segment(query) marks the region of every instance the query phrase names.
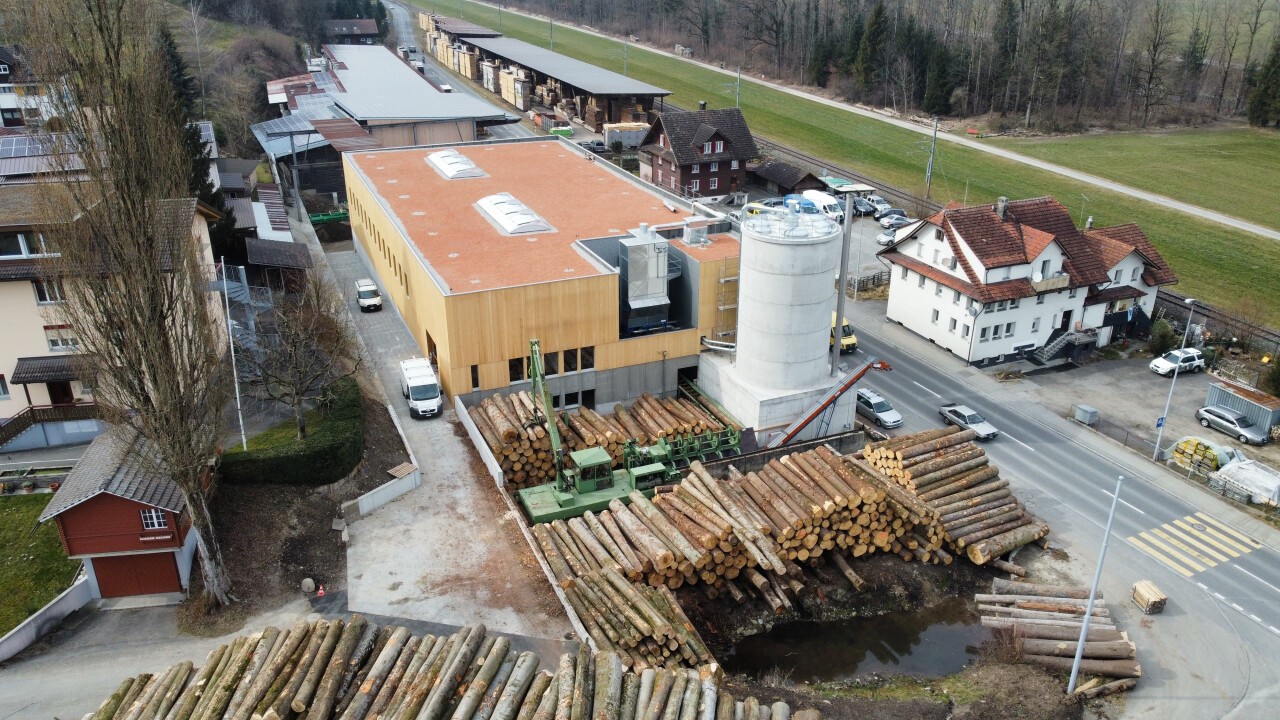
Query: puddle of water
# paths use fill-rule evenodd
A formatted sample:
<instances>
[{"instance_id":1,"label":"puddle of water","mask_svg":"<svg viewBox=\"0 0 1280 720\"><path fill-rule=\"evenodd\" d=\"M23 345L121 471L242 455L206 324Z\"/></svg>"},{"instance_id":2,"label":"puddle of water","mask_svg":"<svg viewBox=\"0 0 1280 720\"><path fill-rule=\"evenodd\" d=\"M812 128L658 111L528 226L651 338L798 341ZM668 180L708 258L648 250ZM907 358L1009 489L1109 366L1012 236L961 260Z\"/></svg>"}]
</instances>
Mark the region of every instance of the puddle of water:
<instances>
[{"instance_id":1,"label":"puddle of water","mask_svg":"<svg viewBox=\"0 0 1280 720\"><path fill-rule=\"evenodd\" d=\"M976 659L975 647L990 637L988 630L982 627L963 599L954 597L920 612L893 613L877 617L827 622L803 622L777 626L769 632L749 637L738 643L730 655L722 659L727 670L757 676L778 667L793 680L810 682L844 680L876 673L885 673L936 676L952 674Z\"/></svg>"}]
</instances>

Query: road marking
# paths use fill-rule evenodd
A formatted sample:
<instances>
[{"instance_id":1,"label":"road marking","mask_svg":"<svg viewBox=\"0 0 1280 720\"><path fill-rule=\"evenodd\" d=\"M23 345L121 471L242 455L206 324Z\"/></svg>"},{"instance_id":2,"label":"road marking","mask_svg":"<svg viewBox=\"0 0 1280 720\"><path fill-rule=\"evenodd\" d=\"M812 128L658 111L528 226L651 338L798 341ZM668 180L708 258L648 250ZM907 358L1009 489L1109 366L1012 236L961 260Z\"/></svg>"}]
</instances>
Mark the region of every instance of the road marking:
<instances>
[{"instance_id":1,"label":"road marking","mask_svg":"<svg viewBox=\"0 0 1280 720\"><path fill-rule=\"evenodd\" d=\"M1168 543L1190 558L1208 567L1216 567L1217 563L1211 559L1205 556L1176 537L1159 528L1153 528L1150 532Z\"/></svg>"},{"instance_id":2,"label":"road marking","mask_svg":"<svg viewBox=\"0 0 1280 720\"><path fill-rule=\"evenodd\" d=\"M1181 574L1186 577L1192 577L1194 573L1181 566L1145 544L1137 536L1133 536L1126 539L1133 545L1143 552L1157 560L1176 572Z\"/></svg>"},{"instance_id":3,"label":"road marking","mask_svg":"<svg viewBox=\"0 0 1280 720\"><path fill-rule=\"evenodd\" d=\"M1274 626L1268 626L1268 629L1274 633L1278 635L1280 635L1280 629L1278 629Z\"/></svg>"},{"instance_id":4,"label":"road marking","mask_svg":"<svg viewBox=\"0 0 1280 720\"><path fill-rule=\"evenodd\" d=\"M1235 603L1230 603L1231 607L1240 612L1243 614L1244 612L1243 608L1239 605Z\"/></svg>"},{"instance_id":5,"label":"road marking","mask_svg":"<svg viewBox=\"0 0 1280 720\"><path fill-rule=\"evenodd\" d=\"M1018 440L1009 434L1005 433L1005 437L1017 443L1030 451L1035 452L1035 449L1028 445Z\"/></svg>"},{"instance_id":6,"label":"road marking","mask_svg":"<svg viewBox=\"0 0 1280 720\"><path fill-rule=\"evenodd\" d=\"M1196 585L1207 592L1209 591L1208 587L1202 583L1197 582Z\"/></svg>"},{"instance_id":7,"label":"road marking","mask_svg":"<svg viewBox=\"0 0 1280 720\"><path fill-rule=\"evenodd\" d=\"M1195 538L1195 533L1188 533L1183 531L1171 524L1166 524L1161 527L1175 536L1188 543L1195 548L1220 562L1226 562L1229 558L1225 555L1214 550Z\"/></svg>"},{"instance_id":8,"label":"road marking","mask_svg":"<svg viewBox=\"0 0 1280 720\"><path fill-rule=\"evenodd\" d=\"M1147 513L1143 510L1132 504L1122 499L1118 501L1141 514L1146 515ZM1109 497L1115 497L1114 493L1110 491L1103 490L1102 492Z\"/></svg>"},{"instance_id":9,"label":"road marking","mask_svg":"<svg viewBox=\"0 0 1280 720\"><path fill-rule=\"evenodd\" d=\"M1195 529L1183 519L1173 520L1173 524L1185 531L1187 533L1196 537L1208 544L1213 546L1227 555L1231 557L1238 557L1241 555L1219 541L1212 537Z\"/></svg>"},{"instance_id":10,"label":"road marking","mask_svg":"<svg viewBox=\"0 0 1280 720\"><path fill-rule=\"evenodd\" d=\"M1201 572L1206 569L1203 565L1184 555L1168 545L1152 533L1148 532L1144 532L1139 535L1144 541L1160 549L1169 556L1193 570L1195 572Z\"/></svg>"},{"instance_id":11,"label":"road marking","mask_svg":"<svg viewBox=\"0 0 1280 720\"><path fill-rule=\"evenodd\" d=\"M1213 592L1212 594L1218 599L1225 602L1225 598L1222 594L1217 592Z\"/></svg>"},{"instance_id":12,"label":"road marking","mask_svg":"<svg viewBox=\"0 0 1280 720\"><path fill-rule=\"evenodd\" d=\"M1262 623L1262 619L1257 616L1250 613L1249 618L1260 624Z\"/></svg>"},{"instance_id":13,"label":"road marking","mask_svg":"<svg viewBox=\"0 0 1280 720\"><path fill-rule=\"evenodd\" d=\"M1223 531L1242 540L1251 545L1256 549L1264 548L1264 544L1260 542L1248 535L1234 528L1228 524L1204 512L1197 512L1196 515L1206 521L1215 525Z\"/></svg>"},{"instance_id":14,"label":"road marking","mask_svg":"<svg viewBox=\"0 0 1280 720\"><path fill-rule=\"evenodd\" d=\"M1280 588L1277 587L1264 580L1246 569L1237 565L1236 568L1241 571L1270 588L1275 592L1280 593Z\"/></svg>"},{"instance_id":15,"label":"road marking","mask_svg":"<svg viewBox=\"0 0 1280 720\"><path fill-rule=\"evenodd\" d=\"M942 397L941 395L915 381L912 381L913 384L938 398Z\"/></svg>"}]
</instances>

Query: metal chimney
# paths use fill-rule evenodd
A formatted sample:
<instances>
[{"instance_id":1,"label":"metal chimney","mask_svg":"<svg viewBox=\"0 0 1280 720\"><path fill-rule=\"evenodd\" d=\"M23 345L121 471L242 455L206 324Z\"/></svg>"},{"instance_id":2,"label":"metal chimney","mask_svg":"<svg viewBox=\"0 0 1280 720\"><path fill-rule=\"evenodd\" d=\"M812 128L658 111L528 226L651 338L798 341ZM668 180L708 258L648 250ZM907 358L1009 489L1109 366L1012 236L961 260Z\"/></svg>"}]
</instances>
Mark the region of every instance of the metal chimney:
<instances>
[{"instance_id":1,"label":"metal chimney","mask_svg":"<svg viewBox=\"0 0 1280 720\"><path fill-rule=\"evenodd\" d=\"M995 207L995 211L1000 220L1004 220L1005 219L1008 203L1008 198L1003 196L998 198L997 203Z\"/></svg>"},{"instance_id":2,"label":"metal chimney","mask_svg":"<svg viewBox=\"0 0 1280 720\"><path fill-rule=\"evenodd\" d=\"M1088 216L1086 223L1086 227L1085 225L1086 230L1091 230L1093 226L1094 220L1094 216Z\"/></svg>"},{"instance_id":3,"label":"metal chimney","mask_svg":"<svg viewBox=\"0 0 1280 720\"><path fill-rule=\"evenodd\" d=\"M707 108L707 102L705 101L699 101L699 110L701 110L705 111Z\"/></svg>"}]
</instances>

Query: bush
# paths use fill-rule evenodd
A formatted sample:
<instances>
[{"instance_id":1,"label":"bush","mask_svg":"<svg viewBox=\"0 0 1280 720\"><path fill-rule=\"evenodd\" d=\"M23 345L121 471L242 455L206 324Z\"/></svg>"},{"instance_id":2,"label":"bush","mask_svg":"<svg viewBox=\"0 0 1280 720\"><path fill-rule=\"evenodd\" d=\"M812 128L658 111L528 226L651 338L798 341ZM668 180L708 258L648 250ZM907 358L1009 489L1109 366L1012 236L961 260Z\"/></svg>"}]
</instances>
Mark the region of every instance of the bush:
<instances>
[{"instance_id":1,"label":"bush","mask_svg":"<svg viewBox=\"0 0 1280 720\"><path fill-rule=\"evenodd\" d=\"M1153 323L1147 348L1154 357L1162 355L1174 347L1177 343L1177 337L1172 327L1168 321L1162 318Z\"/></svg>"},{"instance_id":2,"label":"bush","mask_svg":"<svg viewBox=\"0 0 1280 720\"><path fill-rule=\"evenodd\" d=\"M1273 357L1270 366L1263 372L1261 384L1264 390L1275 396L1280 396L1280 357Z\"/></svg>"},{"instance_id":3,"label":"bush","mask_svg":"<svg viewBox=\"0 0 1280 720\"><path fill-rule=\"evenodd\" d=\"M361 460L363 452L363 409L361 392L355 380L347 378L336 382L331 389L331 397L317 409L307 413L307 438L301 442L296 439L296 424L291 420L280 424L251 439L248 452L237 449L226 452L223 456L218 471L221 481L232 484L283 484L317 486L333 483L347 476Z\"/></svg>"}]
</instances>

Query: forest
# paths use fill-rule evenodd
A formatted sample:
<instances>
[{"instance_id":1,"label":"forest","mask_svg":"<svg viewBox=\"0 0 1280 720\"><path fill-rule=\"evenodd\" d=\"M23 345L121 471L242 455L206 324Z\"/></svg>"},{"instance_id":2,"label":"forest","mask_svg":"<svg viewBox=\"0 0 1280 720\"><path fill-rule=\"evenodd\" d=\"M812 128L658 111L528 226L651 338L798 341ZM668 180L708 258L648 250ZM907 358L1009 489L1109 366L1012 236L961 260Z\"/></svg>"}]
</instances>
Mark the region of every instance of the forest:
<instances>
[{"instance_id":1,"label":"forest","mask_svg":"<svg viewBox=\"0 0 1280 720\"><path fill-rule=\"evenodd\" d=\"M1280 120L1280 70L1269 56L1280 57L1280 0L517 0L502 4L670 49L680 45L699 59L788 82L820 86L842 99L911 112L967 118L989 114L997 130L1026 126L1042 131L1068 131L1086 126L1131 127L1200 122L1257 112L1262 125ZM1264 99L1251 110L1250 92L1269 81L1274 87L1256 94ZM435 9L449 15L452 3L440 2Z\"/></svg>"}]
</instances>

